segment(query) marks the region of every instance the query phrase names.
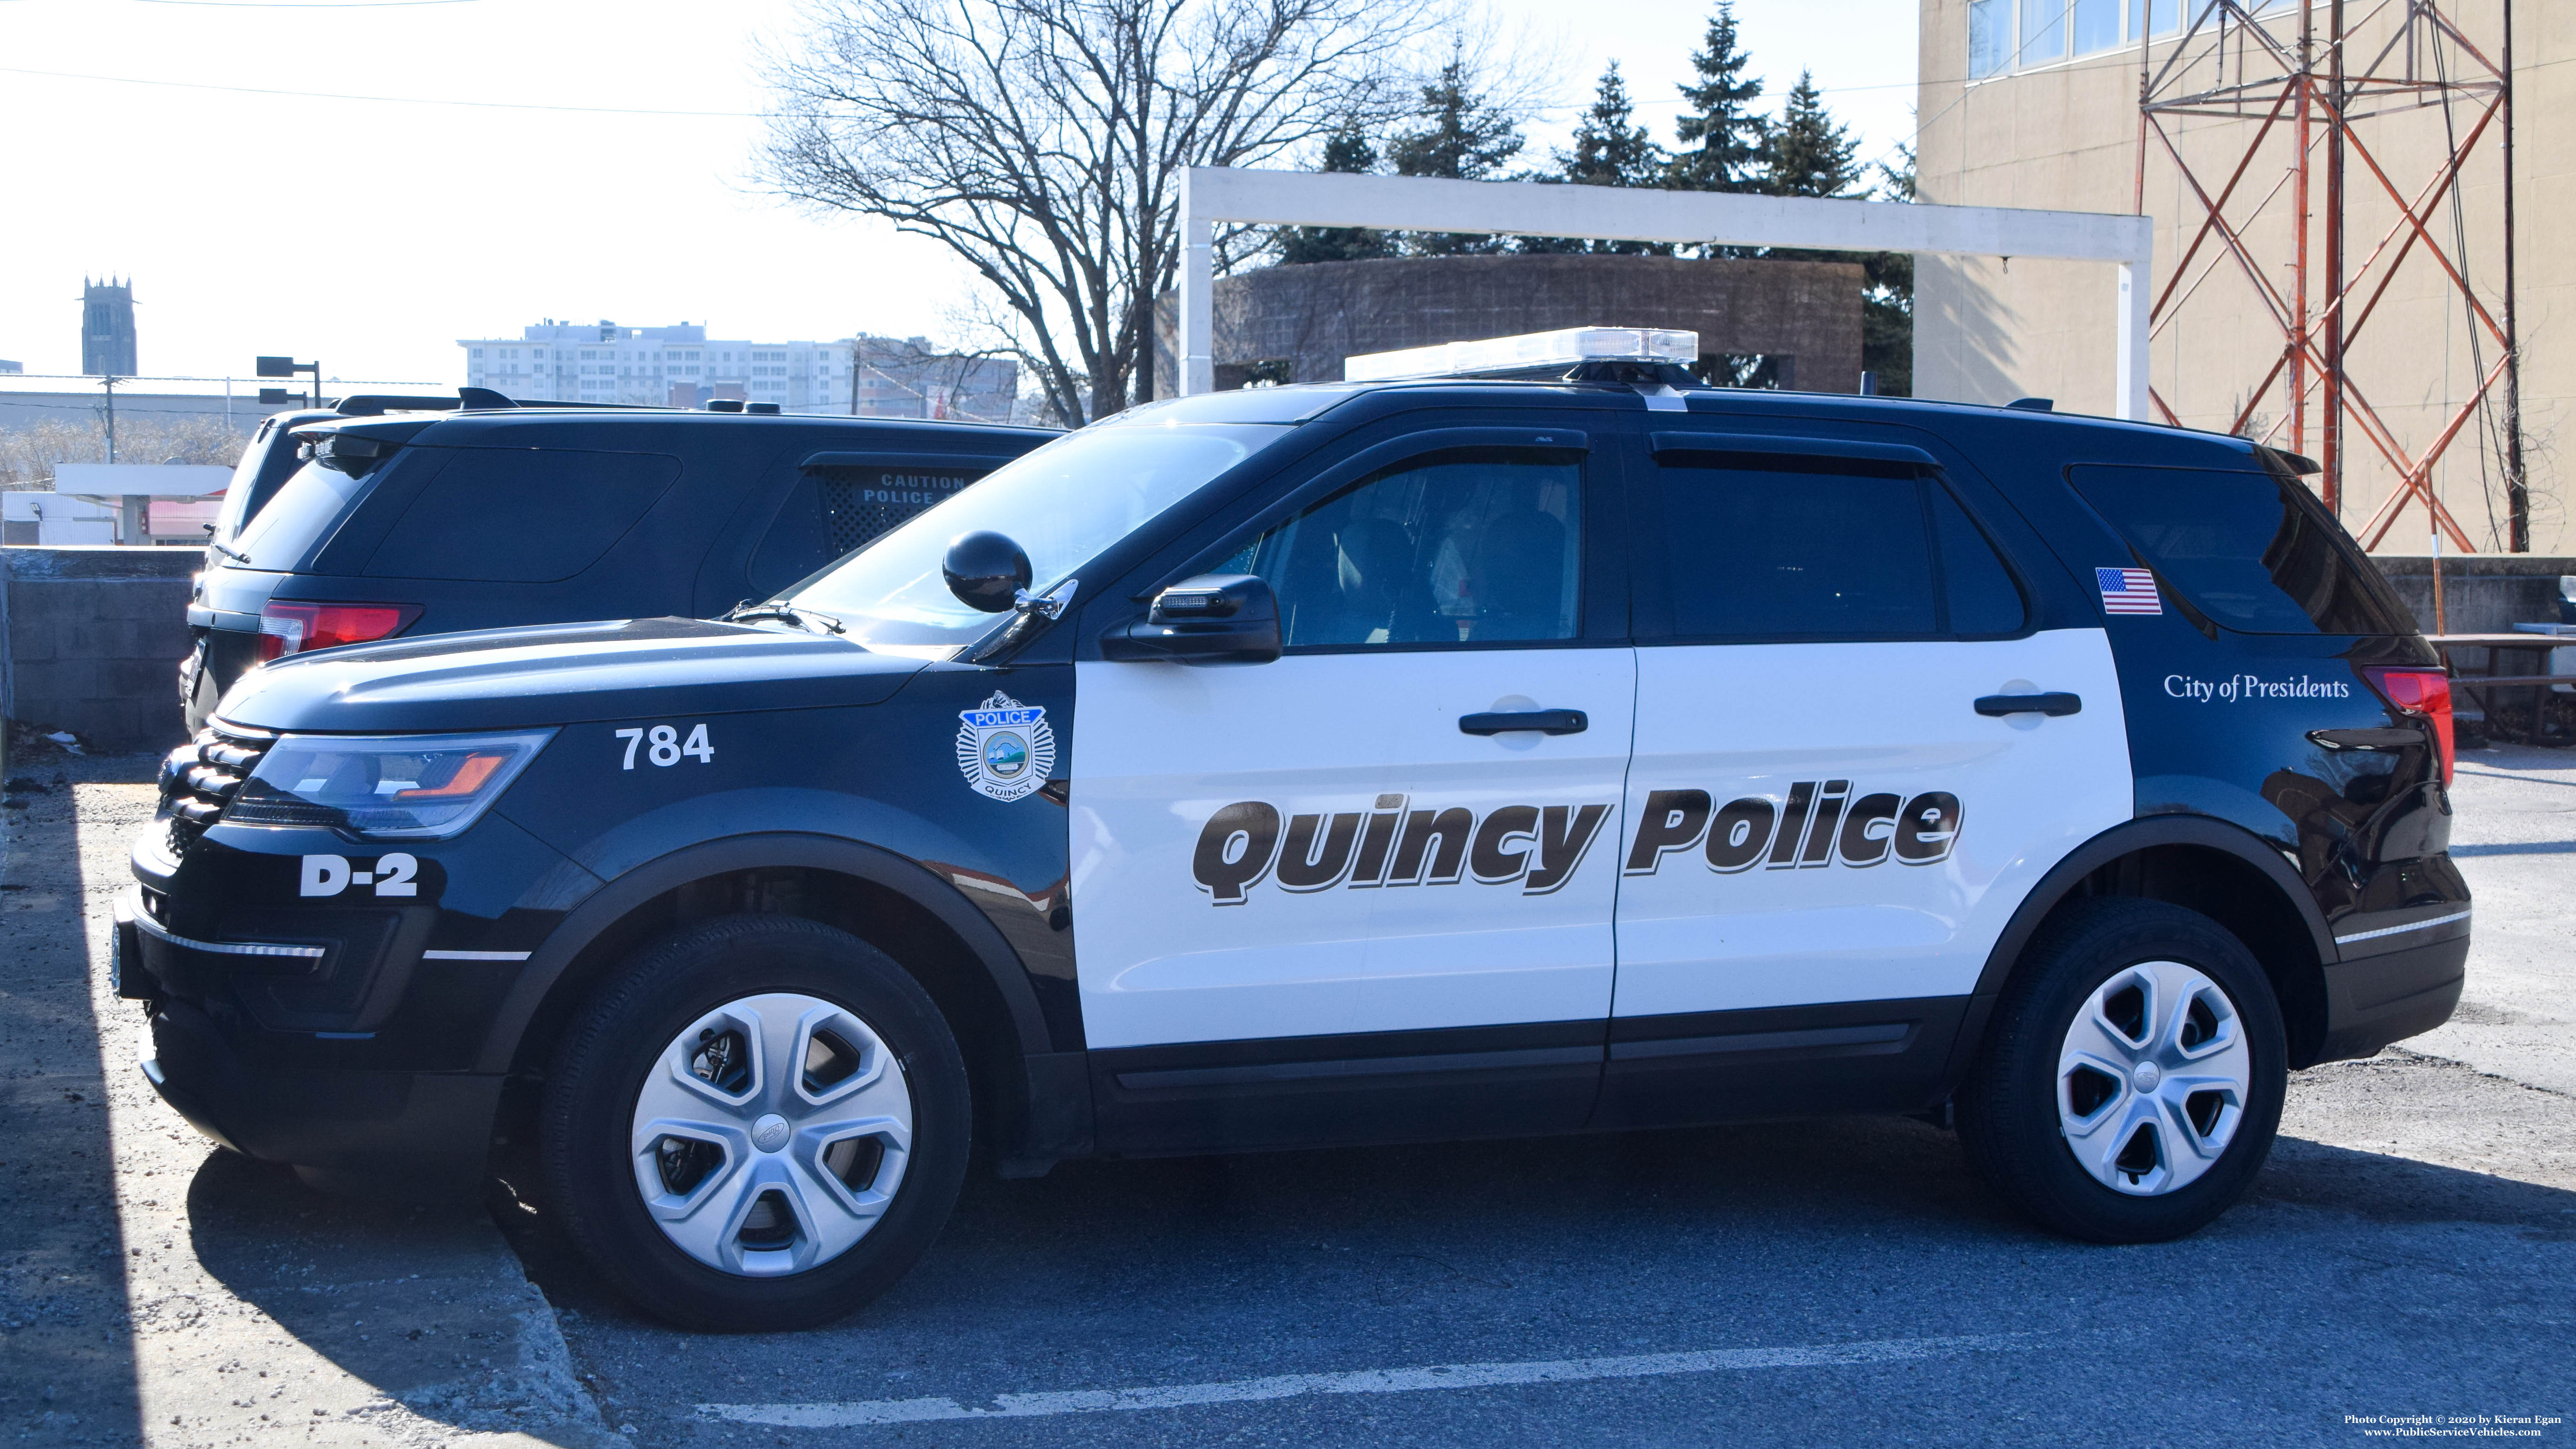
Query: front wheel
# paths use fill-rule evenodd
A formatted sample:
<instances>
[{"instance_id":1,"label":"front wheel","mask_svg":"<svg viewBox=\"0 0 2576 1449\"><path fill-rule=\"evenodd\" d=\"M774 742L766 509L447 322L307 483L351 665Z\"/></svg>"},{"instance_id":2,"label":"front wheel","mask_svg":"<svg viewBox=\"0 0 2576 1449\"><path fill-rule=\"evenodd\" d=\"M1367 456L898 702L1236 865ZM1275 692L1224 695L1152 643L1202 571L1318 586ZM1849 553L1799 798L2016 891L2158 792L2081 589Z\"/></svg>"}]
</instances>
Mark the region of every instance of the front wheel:
<instances>
[{"instance_id":1,"label":"front wheel","mask_svg":"<svg viewBox=\"0 0 2576 1449\"><path fill-rule=\"evenodd\" d=\"M557 1053L542 1109L543 1154L549 1201L590 1263L638 1307L684 1327L741 1331L803 1328L844 1316L893 1284L929 1246L954 1205L967 1161L971 1108L966 1073L952 1033L925 991L890 958L849 934L803 919L737 915L690 929L642 953L583 1010Z\"/></svg>"},{"instance_id":2,"label":"front wheel","mask_svg":"<svg viewBox=\"0 0 2576 1449\"><path fill-rule=\"evenodd\" d=\"M2122 898L2075 901L2040 932L2005 990L1980 1059L1956 1100L1958 1131L1972 1166L2006 1201L2041 1224L2075 1237L2114 1243L2158 1242L2196 1231L2236 1202L2262 1168L2276 1131L2286 1088L2286 1045L2278 1005L2267 977L2244 945L2212 919L2168 903Z\"/></svg>"}]
</instances>

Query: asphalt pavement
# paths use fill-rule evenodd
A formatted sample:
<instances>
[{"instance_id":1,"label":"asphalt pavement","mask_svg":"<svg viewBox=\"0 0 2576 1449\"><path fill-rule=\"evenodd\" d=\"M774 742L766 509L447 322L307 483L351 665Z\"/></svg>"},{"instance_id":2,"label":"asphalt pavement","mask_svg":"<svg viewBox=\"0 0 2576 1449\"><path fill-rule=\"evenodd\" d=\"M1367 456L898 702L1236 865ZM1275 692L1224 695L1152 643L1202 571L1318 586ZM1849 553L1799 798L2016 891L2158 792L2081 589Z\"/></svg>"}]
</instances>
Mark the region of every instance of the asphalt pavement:
<instances>
[{"instance_id":1,"label":"asphalt pavement","mask_svg":"<svg viewBox=\"0 0 2576 1449\"><path fill-rule=\"evenodd\" d=\"M1595 1137L1061 1167L1037 1182L975 1182L938 1246L896 1290L843 1325L799 1335L712 1337L667 1330L607 1295L532 1214L500 1199L492 1215L347 1205L203 1146L134 1074L139 1022L94 982L127 834L149 808L134 762L47 762L33 773L63 779L10 815L0 927L0 1421L31 1443L378 1443L424 1449L511 1430L561 1444L786 1445L1725 1443L2334 1443L2421 1429L2568 1442L2576 1385L2576 931L2576 754L2504 748L2462 759L2457 853L2479 896L2469 994L2455 1023L2376 1058L2298 1074L2272 1163L2245 1204L2185 1242L2109 1249L2049 1238L2001 1210L1967 1175L1951 1135L1912 1120L1857 1120Z\"/></svg>"}]
</instances>

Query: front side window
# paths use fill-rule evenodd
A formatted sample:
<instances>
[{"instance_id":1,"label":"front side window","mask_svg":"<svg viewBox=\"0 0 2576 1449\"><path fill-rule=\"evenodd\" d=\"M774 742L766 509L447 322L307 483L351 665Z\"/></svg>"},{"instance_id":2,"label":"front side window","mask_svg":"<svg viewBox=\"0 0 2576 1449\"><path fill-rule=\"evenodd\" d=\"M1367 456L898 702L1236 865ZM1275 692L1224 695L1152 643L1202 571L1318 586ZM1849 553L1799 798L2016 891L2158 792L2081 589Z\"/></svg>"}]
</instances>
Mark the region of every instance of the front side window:
<instances>
[{"instance_id":1,"label":"front side window","mask_svg":"<svg viewBox=\"0 0 2576 1449\"><path fill-rule=\"evenodd\" d=\"M1532 642L1572 639L1579 630L1581 453L1556 449L1480 448L1444 451L1405 461L1353 484L1267 532L1218 569L1259 575L1278 596L1284 646L1291 650Z\"/></svg>"},{"instance_id":2,"label":"front side window","mask_svg":"<svg viewBox=\"0 0 2576 1449\"><path fill-rule=\"evenodd\" d=\"M1670 451L1658 453L1656 476L1662 520L1648 547L1660 554L1672 608L1672 633L1676 639L1735 642L1853 640L2000 635L2018 632L2026 620L2023 598L1992 546L1944 485L1909 464L1845 458Z\"/></svg>"}]
</instances>

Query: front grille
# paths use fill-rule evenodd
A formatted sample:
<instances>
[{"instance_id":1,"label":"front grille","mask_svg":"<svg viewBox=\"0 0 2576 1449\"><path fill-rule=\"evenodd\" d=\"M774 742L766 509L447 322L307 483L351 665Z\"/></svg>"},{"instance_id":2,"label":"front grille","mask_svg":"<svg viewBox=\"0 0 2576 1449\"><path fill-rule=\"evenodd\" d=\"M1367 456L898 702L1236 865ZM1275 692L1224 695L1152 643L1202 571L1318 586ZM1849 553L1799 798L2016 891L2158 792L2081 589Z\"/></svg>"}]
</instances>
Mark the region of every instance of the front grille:
<instances>
[{"instance_id":1,"label":"front grille","mask_svg":"<svg viewBox=\"0 0 2576 1449\"><path fill-rule=\"evenodd\" d=\"M270 738L210 726L164 760L161 771L161 809L168 823L171 855L182 858L238 791L273 742Z\"/></svg>"}]
</instances>

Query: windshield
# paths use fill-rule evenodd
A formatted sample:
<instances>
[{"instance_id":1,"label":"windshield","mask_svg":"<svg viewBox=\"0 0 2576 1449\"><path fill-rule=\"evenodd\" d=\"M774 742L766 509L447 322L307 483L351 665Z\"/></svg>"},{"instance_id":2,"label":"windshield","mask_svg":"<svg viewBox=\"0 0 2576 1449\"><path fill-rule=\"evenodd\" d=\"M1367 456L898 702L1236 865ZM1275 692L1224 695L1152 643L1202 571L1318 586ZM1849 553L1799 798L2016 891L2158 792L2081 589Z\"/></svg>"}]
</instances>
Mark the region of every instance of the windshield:
<instances>
[{"instance_id":1,"label":"windshield","mask_svg":"<svg viewBox=\"0 0 2576 1449\"><path fill-rule=\"evenodd\" d=\"M1286 424L1193 424L1142 419L1096 424L1040 448L884 534L860 551L786 593L796 605L834 615L862 643L961 647L999 623L1001 616L972 609L957 599L945 584L940 565L953 538L974 530L995 530L1014 539L1032 561L1032 592L1043 595L1123 538L1291 430Z\"/></svg>"}]
</instances>

